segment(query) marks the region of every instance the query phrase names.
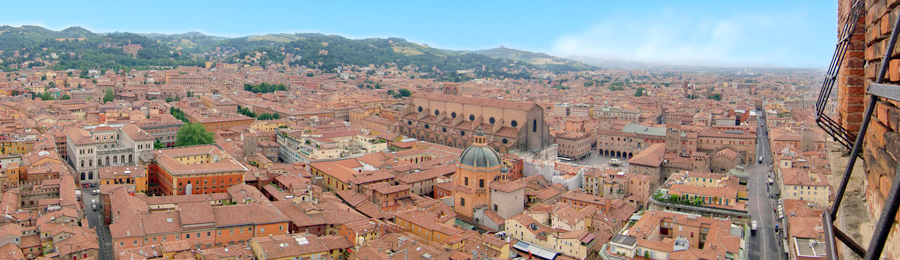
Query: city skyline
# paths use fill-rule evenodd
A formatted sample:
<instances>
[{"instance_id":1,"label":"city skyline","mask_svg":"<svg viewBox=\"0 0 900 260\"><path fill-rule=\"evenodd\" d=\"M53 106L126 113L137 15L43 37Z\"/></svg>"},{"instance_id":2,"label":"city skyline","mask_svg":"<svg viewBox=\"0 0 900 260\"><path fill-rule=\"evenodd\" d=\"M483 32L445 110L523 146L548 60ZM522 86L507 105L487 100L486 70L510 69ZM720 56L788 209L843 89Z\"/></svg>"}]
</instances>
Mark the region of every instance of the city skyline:
<instances>
[{"instance_id":1,"label":"city skyline","mask_svg":"<svg viewBox=\"0 0 900 260\"><path fill-rule=\"evenodd\" d=\"M319 33L339 35L354 39L398 37L437 48L456 50L474 50L494 48L500 46L564 57L577 56L682 65L823 68L828 64L836 37L836 4L831 2L785 1L758 1L751 3L718 3L707 1L674 4L665 2L650 1L637 3L578 3L579 8L560 4L499 2L472 4L426 3L374 4L369 3L343 4L324 2L278 2L267 6L280 8L249 9L242 3L224 2L214 6L188 2L136 3L128 8L105 4L92 6L50 1L47 6L58 6L43 12L13 12L0 22L12 26L35 25L54 30L61 30L71 26L79 26L95 32L121 32L174 34L195 31L214 36L235 37L281 33ZM12 9L29 8L26 3L8 3ZM105 15L79 15L99 11Z\"/></svg>"}]
</instances>

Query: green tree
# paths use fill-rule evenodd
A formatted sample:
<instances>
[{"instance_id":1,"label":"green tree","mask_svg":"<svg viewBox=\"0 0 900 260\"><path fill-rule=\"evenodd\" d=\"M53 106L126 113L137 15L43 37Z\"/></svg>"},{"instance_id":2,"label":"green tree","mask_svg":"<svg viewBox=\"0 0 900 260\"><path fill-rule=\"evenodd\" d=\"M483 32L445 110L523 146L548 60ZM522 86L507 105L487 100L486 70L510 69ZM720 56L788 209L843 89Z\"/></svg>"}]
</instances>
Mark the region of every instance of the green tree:
<instances>
[{"instance_id":1,"label":"green tree","mask_svg":"<svg viewBox=\"0 0 900 260\"><path fill-rule=\"evenodd\" d=\"M161 143L159 138L156 138L156 140L154 144L154 149L160 149L165 148L165 145Z\"/></svg>"},{"instance_id":2,"label":"green tree","mask_svg":"<svg viewBox=\"0 0 900 260\"><path fill-rule=\"evenodd\" d=\"M646 90L644 87L639 87L636 91L634 95L636 97L638 97L643 96L643 95Z\"/></svg>"},{"instance_id":3,"label":"green tree","mask_svg":"<svg viewBox=\"0 0 900 260\"><path fill-rule=\"evenodd\" d=\"M594 85L594 82L590 81L586 81L582 84L586 87L590 87Z\"/></svg>"},{"instance_id":4,"label":"green tree","mask_svg":"<svg viewBox=\"0 0 900 260\"><path fill-rule=\"evenodd\" d=\"M53 100L53 98L49 92L43 92L40 97L41 99L46 101L47 100Z\"/></svg>"},{"instance_id":5,"label":"green tree","mask_svg":"<svg viewBox=\"0 0 900 260\"><path fill-rule=\"evenodd\" d=\"M719 93L715 93L717 94L710 95L706 98L716 100L718 101L721 101L721 95Z\"/></svg>"},{"instance_id":6,"label":"green tree","mask_svg":"<svg viewBox=\"0 0 900 260\"><path fill-rule=\"evenodd\" d=\"M189 121L186 116L185 113L178 108L173 107L170 111L170 114L174 117L186 123L189 123Z\"/></svg>"},{"instance_id":7,"label":"green tree","mask_svg":"<svg viewBox=\"0 0 900 260\"><path fill-rule=\"evenodd\" d=\"M207 131L204 125L197 123L186 123L180 128L176 134L176 141L175 146L186 146L206 144L210 144L214 143L214 137L213 133Z\"/></svg>"},{"instance_id":8,"label":"green tree","mask_svg":"<svg viewBox=\"0 0 900 260\"><path fill-rule=\"evenodd\" d=\"M115 95L112 89L107 89L103 98L103 103L110 102L108 101L113 101L115 97L114 95Z\"/></svg>"},{"instance_id":9,"label":"green tree","mask_svg":"<svg viewBox=\"0 0 900 260\"><path fill-rule=\"evenodd\" d=\"M68 100L72 98L67 94L63 94L60 98L60 100Z\"/></svg>"},{"instance_id":10,"label":"green tree","mask_svg":"<svg viewBox=\"0 0 900 260\"><path fill-rule=\"evenodd\" d=\"M412 96L410 95L412 94L410 90L403 88L405 89L400 89L394 96L394 98L399 98Z\"/></svg>"}]
</instances>

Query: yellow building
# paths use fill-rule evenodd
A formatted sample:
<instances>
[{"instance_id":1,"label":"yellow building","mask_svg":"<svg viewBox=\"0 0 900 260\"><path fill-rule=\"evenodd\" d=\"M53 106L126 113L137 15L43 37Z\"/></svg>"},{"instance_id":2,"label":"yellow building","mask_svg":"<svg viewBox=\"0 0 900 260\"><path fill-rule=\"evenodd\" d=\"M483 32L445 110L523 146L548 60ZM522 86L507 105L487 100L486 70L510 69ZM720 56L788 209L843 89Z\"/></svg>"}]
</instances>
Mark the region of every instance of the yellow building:
<instances>
[{"instance_id":1,"label":"yellow building","mask_svg":"<svg viewBox=\"0 0 900 260\"><path fill-rule=\"evenodd\" d=\"M148 188L148 167L146 166L136 165L138 166L117 166L103 167L98 169L101 185L120 185L133 186L134 192L146 193Z\"/></svg>"},{"instance_id":2,"label":"yellow building","mask_svg":"<svg viewBox=\"0 0 900 260\"><path fill-rule=\"evenodd\" d=\"M354 175L360 172L364 169L364 166L355 159L346 159L337 161L317 162L309 164L311 174L314 176L324 177L318 183L323 184L333 191L346 190L350 189L350 182Z\"/></svg>"},{"instance_id":3,"label":"yellow building","mask_svg":"<svg viewBox=\"0 0 900 260\"><path fill-rule=\"evenodd\" d=\"M527 215L521 214L506 220L505 227L506 233L516 240L548 249L578 259L585 259L591 252L596 242L595 236L589 232L585 230L566 231L546 226L536 221Z\"/></svg>"},{"instance_id":4,"label":"yellow building","mask_svg":"<svg viewBox=\"0 0 900 260\"><path fill-rule=\"evenodd\" d=\"M783 199L789 199L802 200L814 202L819 205L830 205L831 187L826 176L819 170L815 170L799 168L782 169L781 195Z\"/></svg>"},{"instance_id":5,"label":"yellow building","mask_svg":"<svg viewBox=\"0 0 900 260\"><path fill-rule=\"evenodd\" d=\"M251 124L250 128L257 131L274 131L276 128L285 127L288 125L282 120L262 120L260 121L256 121L255 123Z\"/></svg>"},{"instance_id":6,"label":"yellow building","mask_svg":"<svg viewBox=\"0 0 900 260\"><path fill-rule=\"evenodd\" d=\"M10 140L6 141L0 141L0 155L19 154L24 154L29 153L32 149L35 141L31 140Z\"/></svg>"}]
</instances>

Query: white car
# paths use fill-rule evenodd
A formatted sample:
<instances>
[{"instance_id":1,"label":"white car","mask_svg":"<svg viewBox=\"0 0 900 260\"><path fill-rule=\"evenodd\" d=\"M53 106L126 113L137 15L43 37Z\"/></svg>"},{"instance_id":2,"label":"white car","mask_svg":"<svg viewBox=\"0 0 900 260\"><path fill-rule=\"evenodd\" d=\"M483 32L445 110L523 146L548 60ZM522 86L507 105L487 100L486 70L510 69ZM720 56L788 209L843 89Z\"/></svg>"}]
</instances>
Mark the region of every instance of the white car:
<instances>
[{"instance_id":1,"label":"white car","mask_svg":"<svg viewBox=\"0 0 900 260\"><path fill-rule=\"evenodd\" d=\"M751 234L755 235L755 234L757 230L757 221L753 220L755 221L752 221L751 226Z\"/></svg>"},{"instance_id":2,"label":"white car","mask_svg":"<svg viewBox=\"0 0 900 260\"><path fill-rule=\"evenodd\" d=\"M609 161L609 165L614 166L619 166L621 163L619 159L612 159Z\"/></svg>"}]
</instances>

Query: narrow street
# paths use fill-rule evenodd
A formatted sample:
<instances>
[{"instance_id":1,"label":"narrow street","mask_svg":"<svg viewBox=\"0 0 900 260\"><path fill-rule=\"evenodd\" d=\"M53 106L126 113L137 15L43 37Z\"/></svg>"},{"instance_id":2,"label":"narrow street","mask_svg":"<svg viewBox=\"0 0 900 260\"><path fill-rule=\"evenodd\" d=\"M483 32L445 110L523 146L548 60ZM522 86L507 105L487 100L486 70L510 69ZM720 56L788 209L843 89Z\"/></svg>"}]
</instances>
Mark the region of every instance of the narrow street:
<instances>
[{"instance_id":1,"label":"narrow street","mask_svg":"<svg viewBox=\"0 0 900 260\"><path fill-rule=\"evenodd\" d=\"M114 259L114 255L112 249L112 243L109 228L106 224L104 226L102 202L100 202L100 195L94 195L90 192L95 188L82 188L82 199L84 206L85 217L86 217L91 228L94 228L97 232L100 244L99 257L101 259ZM98 210L93 210L91 202L96 199L98 203Z\"/></svg>"},{"instance_id":2,"label":"narrow street","mask_svg":"<svg viewBox=\"0 0 900 260\"><path fill-rule=\"evenodd\" d=\"M758 227L756 235L751 235L750 252L750 259L784 259L781 235L775 232L775 226L783 227L775 220L774 203L774 199L770 198L770 194L774 194L777 187L777 185L768 186L767 181L771 168L772 161L766 128L764 128L765 122L764 116L760 115L759 119L757 139L757 161L753 163L758 163L758 157L763 156L762 163L752 166L748 169L749 175L748 185L749 207L749 211L753 220L757 221Z\"/></svg>"}]
</instances>

